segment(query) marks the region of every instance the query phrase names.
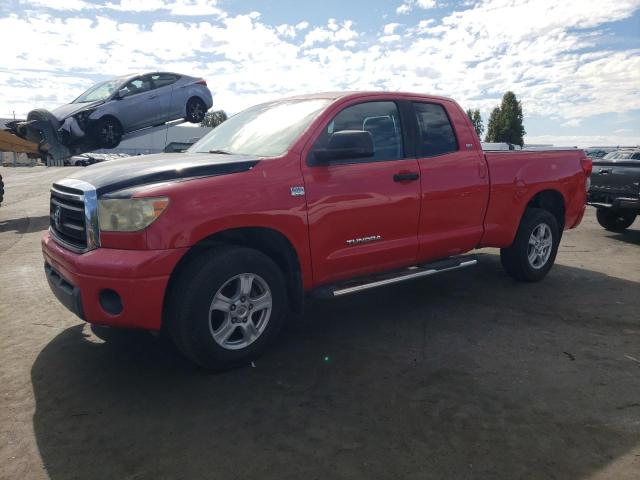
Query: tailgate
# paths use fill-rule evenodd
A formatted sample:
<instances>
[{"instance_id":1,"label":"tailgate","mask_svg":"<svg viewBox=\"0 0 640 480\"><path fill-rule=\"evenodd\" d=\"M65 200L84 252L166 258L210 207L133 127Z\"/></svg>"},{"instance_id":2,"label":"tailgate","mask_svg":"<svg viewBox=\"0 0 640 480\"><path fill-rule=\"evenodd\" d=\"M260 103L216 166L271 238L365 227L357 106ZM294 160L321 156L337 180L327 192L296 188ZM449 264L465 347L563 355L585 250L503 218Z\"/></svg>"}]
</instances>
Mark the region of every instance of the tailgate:
<instances>
[{"instance_id":1,"label":"tailgate","mask_svg":"<svg viewBox=\"0 0 640 480\"><path fill-rule=\"evenodd\" d=\"M599 202L612 203L603 197L620 198L620 197L637 199L640 195L640 161L627 161L625 162L594 162L591 180L590 196L597 196Z\"/></svg>"}]
</instances>

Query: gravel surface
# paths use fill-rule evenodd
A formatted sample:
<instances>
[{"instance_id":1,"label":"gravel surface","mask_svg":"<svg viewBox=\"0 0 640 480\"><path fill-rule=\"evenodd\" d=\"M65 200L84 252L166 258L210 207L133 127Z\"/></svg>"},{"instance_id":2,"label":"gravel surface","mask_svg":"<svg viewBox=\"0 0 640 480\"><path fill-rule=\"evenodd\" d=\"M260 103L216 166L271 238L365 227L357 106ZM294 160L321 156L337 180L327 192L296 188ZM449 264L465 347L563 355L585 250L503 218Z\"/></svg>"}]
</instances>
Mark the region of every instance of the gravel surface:
<instances>
[{"instance_id":1,"label":"gravel surface","mask_svg":"<svg viewBox=\"0 0 640 480\"><path fill-rule=\"evenodd\" d=\"M8 479L340 479L640 479L640 220L625 234L611 234L598 226L591 208L579 229L565 233L555 267L541 284L516 284L503 273L496 251L480 251L478 267L332 301L308 301L305 326L287 330L269 352L250 366L221 374L209 374L193 368L167 344L145 332L94 330L64 309L51 294L44 278L39 240L48 226L48 189L51 182L72 172L73 168L0 168L6 184L5 202L0 208L0 479Z\"/></svg>"}]
</instances>

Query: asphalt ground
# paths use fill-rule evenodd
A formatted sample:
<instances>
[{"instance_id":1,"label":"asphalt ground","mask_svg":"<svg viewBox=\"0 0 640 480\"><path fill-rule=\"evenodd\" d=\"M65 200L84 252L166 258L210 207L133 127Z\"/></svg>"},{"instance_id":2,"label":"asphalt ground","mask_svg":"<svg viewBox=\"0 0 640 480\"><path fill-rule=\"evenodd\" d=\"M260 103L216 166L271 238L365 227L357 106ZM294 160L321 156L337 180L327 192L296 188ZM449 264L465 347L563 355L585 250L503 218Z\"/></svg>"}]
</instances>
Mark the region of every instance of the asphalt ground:
<instances>
[{"instance_id":1,"label":"asphalt ground","mask_svg":"<svg viewBox=\"0 0 640 480\"><path fill-rule=\"evenodd\" d=\"M597 224L591 207L580 228L565 233L554 269L541 284L517 284L503 273L496 250L481 251L477 267L331 301L307 301L305 326L287 329L266 355L246 367L215 375L194 368L164 342L144 332L93 330L60 305L49 291L43 272L40 239L48 225L48 189L51 182L70 174L72 168L0 168L7 186L0 215L0 479L10 479L376 479L640 479L640 219L624 234L608 233Z\"/></svg>"}]
</instances>

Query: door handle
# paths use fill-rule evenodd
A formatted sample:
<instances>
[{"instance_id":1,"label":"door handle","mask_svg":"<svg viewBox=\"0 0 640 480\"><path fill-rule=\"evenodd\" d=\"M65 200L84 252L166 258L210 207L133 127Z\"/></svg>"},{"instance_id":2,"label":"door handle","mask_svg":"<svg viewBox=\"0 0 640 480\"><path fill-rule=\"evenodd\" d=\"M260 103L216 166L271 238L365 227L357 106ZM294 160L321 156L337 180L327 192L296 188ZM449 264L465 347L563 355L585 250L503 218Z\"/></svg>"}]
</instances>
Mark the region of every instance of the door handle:
<instances>
[{"instance_id":1,"label":"door handle","mask_svg":"<svg viewBox=\"0 0 640 480\"><path fill-rule=\"evenodd\" d=\"M393 178L395 182L415 181L419 179L419 175L418 173L410 172L402 172L404 173L400 173L394 174Z\"/></svg>"},{"instance_id":2,"label":"door handle","mask_svg":"<svg viewBox=\"0 0 640 480\"><path fill-rule=\"evenodd\" d=\"M156 94L152 94L154 95L151 95L147 98L152 99L153 99L157 97L158 95Z\"/></svg>"},{"instance_id":3,"label":"door handle","mask_svg":"<svg viewBox=\"0 0 640 480\"><path fill-rule=\"evenodd\" d=\"M612 173L612 168L601 168L598 173L601 174L608 174Z\"/></svg>"}]
</instances>

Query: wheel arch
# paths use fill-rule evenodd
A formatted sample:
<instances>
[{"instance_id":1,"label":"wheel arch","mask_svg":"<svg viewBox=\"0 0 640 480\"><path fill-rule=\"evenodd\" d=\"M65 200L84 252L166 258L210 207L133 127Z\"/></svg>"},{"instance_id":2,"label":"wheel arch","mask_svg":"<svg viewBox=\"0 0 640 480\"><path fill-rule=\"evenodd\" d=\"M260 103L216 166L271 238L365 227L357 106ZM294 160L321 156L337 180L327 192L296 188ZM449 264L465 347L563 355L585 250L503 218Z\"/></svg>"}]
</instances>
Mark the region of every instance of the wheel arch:
<instances>
[{"instance_id":1,"label":"wheel arch","mask_svg":"<svg viewBox=\"0 0 640 480\"><path fill-rule=\"evenodd\" d=\"M174 268L169 278L164 301L164 308L166 312L168 294L176 283L185 267L191 262L196 260L200 252L224 245L242 246L255 249L266 255L274 261L283 274L287 287L288 299L291 312L296 316L302 316L304 293L300 260L295 248L291 241L280 231L266 227L238 227L219 231L202 239L188 249Z\"/></svg>"},{"instance_id":2,"label":"wheel arch","mask_svg":"<svg viewBox=\"0 0 640 480\"><path fill-rule=\"evenodd\" d=\"M525 207L525 211L529 208L540 208L548 211L556 218L561 236L565 226L566 203L563 195L560 191L552 189L546 189L538 192L528 201Z\"/></svg>"}]
</instances>

